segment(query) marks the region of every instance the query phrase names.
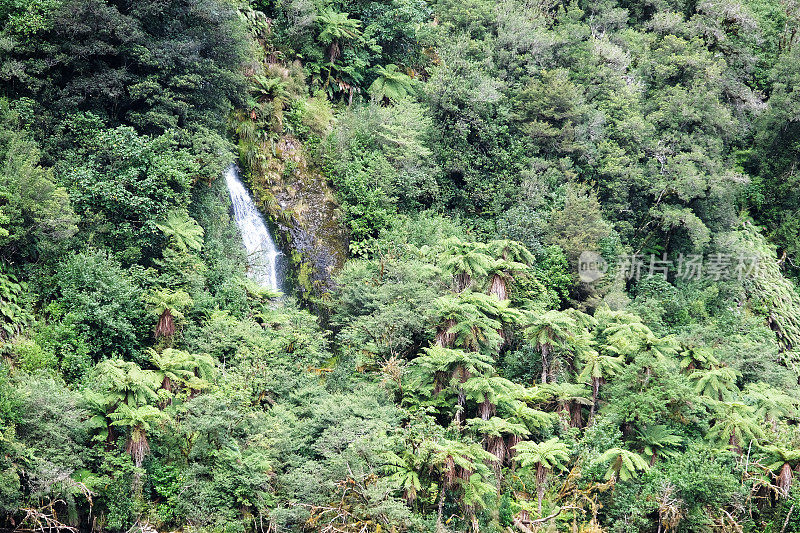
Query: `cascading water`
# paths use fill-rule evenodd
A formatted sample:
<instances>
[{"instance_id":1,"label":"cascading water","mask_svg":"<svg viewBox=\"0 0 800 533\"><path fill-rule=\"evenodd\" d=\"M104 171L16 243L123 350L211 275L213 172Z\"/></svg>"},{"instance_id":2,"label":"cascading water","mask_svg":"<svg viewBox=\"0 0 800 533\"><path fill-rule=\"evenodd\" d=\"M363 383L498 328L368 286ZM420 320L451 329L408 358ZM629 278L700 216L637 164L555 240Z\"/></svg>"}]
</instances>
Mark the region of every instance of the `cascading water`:
<instances>
[{"instance_id":1,"label":"cascading water","mask_svg":"<svg viewBox=\"0 0 800 533\"><path fill-rule=\"evenodd\" d=\"M282 290L281 270L283 254L277 248L263 217L256 206L241 180L236 165L232 165L225 171L225 178L232 201L235 221L241 232L244 245L247 252L250 277L259 284L275 290Z\"/></svg>"}]
</instances>

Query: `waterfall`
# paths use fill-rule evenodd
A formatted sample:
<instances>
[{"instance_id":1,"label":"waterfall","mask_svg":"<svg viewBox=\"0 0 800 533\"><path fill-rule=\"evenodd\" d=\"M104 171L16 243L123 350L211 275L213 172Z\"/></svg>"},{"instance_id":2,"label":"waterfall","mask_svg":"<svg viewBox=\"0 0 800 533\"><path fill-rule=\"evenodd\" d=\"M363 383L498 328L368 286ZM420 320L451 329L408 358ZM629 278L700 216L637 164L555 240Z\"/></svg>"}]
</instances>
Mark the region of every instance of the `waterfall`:
<instances>
[{"instance_id":1,"label":"waterfall","mask_svg":"<svg viewBox=\"0 0 800 533\"><path fill-rule=\"evenodd\" d=\"M280 275L283 254L277 248L263 217L259 211L240 178L236 165L232 165L225 171L225 177L233 205L234 219L241 232L244 245L247 252L249 276L258 283L275 290L282 290Z\"/></svg>"}]
</instances>

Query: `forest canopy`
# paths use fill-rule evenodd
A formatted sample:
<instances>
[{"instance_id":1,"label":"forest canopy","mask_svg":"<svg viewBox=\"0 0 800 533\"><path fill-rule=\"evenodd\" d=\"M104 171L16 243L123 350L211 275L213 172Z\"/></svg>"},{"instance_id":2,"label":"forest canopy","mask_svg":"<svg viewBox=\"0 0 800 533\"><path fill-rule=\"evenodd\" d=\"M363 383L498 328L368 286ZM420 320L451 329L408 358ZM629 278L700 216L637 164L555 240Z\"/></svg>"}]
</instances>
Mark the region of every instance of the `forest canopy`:
<instances>
[{"instance_id":1,"label":"forest canopy","mask_svg":"<svg viewBox=\"0 0 800 533\"><path fill-rule=\"evenodd\" d=\"M791 0L0 0L0 527L24 531L371 532L800 532L800 300L800 4ZM223 174L235 164L287 264L279 292L256 282Z\"/></svg>"}]
</instances>

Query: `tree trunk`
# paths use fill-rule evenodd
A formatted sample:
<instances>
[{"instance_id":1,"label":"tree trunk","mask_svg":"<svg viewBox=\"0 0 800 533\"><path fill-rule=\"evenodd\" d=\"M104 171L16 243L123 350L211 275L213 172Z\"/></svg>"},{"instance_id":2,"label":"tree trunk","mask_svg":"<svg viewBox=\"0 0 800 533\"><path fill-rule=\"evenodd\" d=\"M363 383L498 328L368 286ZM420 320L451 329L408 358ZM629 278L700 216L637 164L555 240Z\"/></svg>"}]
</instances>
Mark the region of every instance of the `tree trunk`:
<instances>
[{"instance_id":1,"label":"tree trunk","mask_svg":"<svg viewBox=\"0 0 800 533\"><path fill-rule=\"evenodd\" d=\"M558 411L566 414L569 421L569 426L572 427L572 412L569 405L569 402L565 401L558 401Z\"/></svg>"},{"instance_id":2,"label":"tree trunk","mask_svg":"<svg viewBox=\"0 0 800 533\"><path fill-rule=\"evenodd\" d=\"M456 425L460 427L462 423L463 419L463 415L465 403L465 394L461 385L458 385L458 394L457 407L456 411L455 418Z\"/></svg>"},{"instance_id":3,"label":"tree trunk","mask_svg":"<svg viewBox=\"0 0 800 533\"><path fill-rule=\"evenodd\" d=\"M507 343L507 336L505 332L502 328L496 330L500 338L500 342L498 346L498 350L503 348Z\"/></svg>"},{"instance_id":4,"label":"tree trunk","mask_svg":"<svg viewBox=\"0 0 800 533\"><path fill-rule=\"evenodd\" d=\"M542 502L545 490L546 470L540 462L537 466L536 480L538 512L539 517L543 516L542 515Z\"/></svg>"},{"instance_id":5,"label":"tree trunk","mask_svg":"<svg viewBox=\"0 0 800 533\"><path fill-rule=\"evenodd\" d=\"M464 367L458 366L453 373L453 378L458 378L459 384L457 388L458 396L457 405L457 409L455 417L456 424L460 427L463 420L463 413L466 400L466 396L462 386L463 383L470 379L471 375Z\"/></svg>"},{"instance_id":6,"label":"tree trunk","mask_svg":"<svg viewBox=\"0 0 800 533\"><path fill-rule=\"evenodd\" d=\"M582 407L580 403L576 402L571 402L570 407L572 427L576 427L579 428L583 427L582 416Z\"/></svg>"},{"instance_id":7,"label":"tree trunk","mask_svg":"<svg viewBox=\"0 0 800 533\"><path fill-rule=\"evenodd\" d=\"M493 436L487 438L487 451L497 457L498 461L491 461L499 480L499 474L501 467L505 460L508 452L504 438L501 436Z\"/></svg>"},{"instance_id":8,"label":"tree trunk","mask_svg":"<svg viewBox=\"0 0 800 533\"><path fill-rule=\"evenodd\" d=\"M440 327L436 334L435 341L436 345L440 347L447 348L452 347L456 335L450 332L451 328L455 325L455 320L451 319L447 319Z\"/></svg>"},{"instance_id":9,"label":"tree trunk","mask_svg":"<svg viewBox=\"0 0 800 533\"><path fill-rule=\"evenodd\" d=\"M592 377L592 404L590 412L590 420L593 419L595 412L598 399L599 395L600 382L600 378Z\"/></svg>"},{"instance_id":10,"label":"tree trunk","mask_svg":"<svg viewBox=\"0 0 800 533\"><path fill-rule=\"evenodd\" d=\"M161 388L169 392L172 392L172 383L170 378L166 374L162 381ZM161 401L159 402L159 406L162 410L164 408L172 403L172 397L166 397Z\"/></svg>"},{"instance_id":11,"label":"tree trunk","mask_svg":"<svg viewBox=\"0 0 800 533\"><path fill-rule=\"evenodd\" d=\"M475 513L473 509L472 511L471 509L470 514L472 529L473 533L479 533L480 531L479 524Z\"/></svg>"},{"instance_id":12,"label":"tree trunk","mask_svg":"<svg viewBox=\"0 0 800 533\"><path fill-rule=\"evenodd\" d=\"M331 63L335 62L335 61L341 54L341 48L338 41L334 40L329 46L328 51L328 55Z\"/></svg>"},{"instance_id":13,"label":"tree trunk","mask_svg":"<svg viewBox=\"0 0 800 533\"><path fill-rule=\"evenodd\" d=\"M546 384L548 375L549 363L549 345L550 344L546 343L541 346L542 364L541 384Z\"/></svg>"},{"instance_id":14,"label":"tree trunk","mask_svg":"<svg viewBox=\"0 0 800 533\"><path fill-rule=\"evenodd\" d=\"M735 435L732 434L729 440L730 445L737 454L741 457L743 453L743 451L736 438Z\"/></svg>"},{"instance_id":15,"label":"tree trunk","mask_svg":"<svg viewBox=\"0 0 800 533\"><path fill-rule=\"evenodd\" d=\"M456 292L460 293L470 286L472 281L470 274L463 272L455 275L454 279L456 287Z\"/></svg>"},{"instance_id":16,"label":"tree trunk","mask_svg":"<svg viewBox=\"0 0 800 533\"><path fill-rule=\"evenodd\" d=\"M130 454L134 462L136 469L134 472L132 480L132 490L136 495L141 495L142 486L141 477L141 469L145 455L149 452L150 448L144 430L137 426L131 429L132 433L126 447L126 452Z\"/></svg>"},{"instance_id":17,"label":"tree trunk","mask_svg":"<svg viewBox=\"0 0 800 533\"><path fill-rule=\"evenodd\" d=\"M494 274L491 279L488 291L488 295L494 295L501 301L508 299L507 292L507 286L505 281L502 276L498 274Z\"/></svg>"},{"instance_id":18,"label":"tree trunk","mask_svg":"<svg viewBox=\"0 0 800 533\"><path fill-rule=\"evenodd\" d=\"M105 445L107 450L110 451L116 446L115 442L116 440L116 436L114 432L114 428L111 424L107 418L107 434L106 441Z\"/></svg>"},{"instance_id":19,"label":"tree trunk","mask_svg":"<svg viewBox=\"0 0 800 533\"><path fill-rule=\"evenodd\" d=\"M167 308L161 314L155 329L155 338L166 337L171 337L175 332L174 318L169 308Z\"/></svg>"},{"instance_id":20,"label":"tree trunk","mask_svg":"<svg viewBox=\"0 0 800 533\"><path fill-rule=\"evenodd\" d=\"M506 447L506 451L507 461L510 464L513 458L516 454L516 450L514 448L518 443L522 441L522 437L518 435L512 435L508 437L508 443Z\"/></svg>"},{"instance_id":21,"label":"tree trunk","mask_svg":"<svg viewBox=\"0 0 800 533\"><path fill-rule=\"evenodd\" d=\"M138 468L141 468L145 455L149 452L150 448L147 439L143 431L137 436L132 436L129 440L126 447L126 452L130 454L134 461L134 465ZM131 431L137 431L136 429Z\"/></svg>"},{"instance_id":22,"label":"tree trunk","mask_svg":"<svg viewBox=\"0 0 800 533\"><path fill-rule=\"evenodd\" d=\"M438 500L438 504L437 527L437 531L443 531L443 524L442 520L444 500L445 494L445 487L442 485L440 488L440 492Z\"/></svg>"},{"instance_id":23,"label":"tree trunk","mask_svg":"<svg viewBox=\"0 0 800 533\"><path fill-rule=\"evenodd\" d=\"M777 480L777 484L781 491L784 498L788 497L791 487L793 478L793 474L792 469L789 463L784 463L778 476Z\"/></svg>"},{"instance_id":24,"label":"tree trunk","mask_svg":"<svg viewBox=\"0 0 800 533\"><path fill-rule=\"evenodd\" d=\"M495 405L488 400L488 394L480 405L480 415L483 420L489 420L495 411Z\"/></svg>"},{"instance_id":25,"label":"tree trunk","mask_svg":"<svg viewBox=\"0 0 800 533\"><path fill-rule=\"evenodd\" d=\"M448 373L443 371L436 371L434 374L434 387L433 394L438 395L445 387L448 377Z\"/></svg>"}]
</instances>

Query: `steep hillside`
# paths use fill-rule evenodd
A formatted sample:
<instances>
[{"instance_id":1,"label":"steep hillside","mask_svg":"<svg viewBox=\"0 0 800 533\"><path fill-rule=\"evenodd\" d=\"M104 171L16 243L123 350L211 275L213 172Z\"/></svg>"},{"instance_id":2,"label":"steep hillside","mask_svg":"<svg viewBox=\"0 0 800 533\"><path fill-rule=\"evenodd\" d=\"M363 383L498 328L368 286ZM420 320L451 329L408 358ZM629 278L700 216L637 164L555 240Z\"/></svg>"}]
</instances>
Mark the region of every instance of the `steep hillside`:
<instances>
[{"instance_id":1,"label":"steep hillside","mask_svg":"<svg viewBox=\"0 0 800 533\"><path fill-rule=\"evenodd\" d=\"M482 0L0 0L0 526L22 531L374 532L800 532L800 356L798 173L800 97L800 6L793 0L498 1ZM254 273L252 252L276 240L289 263L284 295Z\"/></svg>"}]
</instances>

